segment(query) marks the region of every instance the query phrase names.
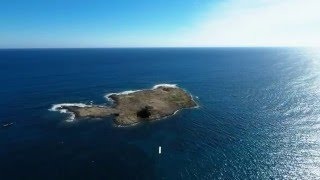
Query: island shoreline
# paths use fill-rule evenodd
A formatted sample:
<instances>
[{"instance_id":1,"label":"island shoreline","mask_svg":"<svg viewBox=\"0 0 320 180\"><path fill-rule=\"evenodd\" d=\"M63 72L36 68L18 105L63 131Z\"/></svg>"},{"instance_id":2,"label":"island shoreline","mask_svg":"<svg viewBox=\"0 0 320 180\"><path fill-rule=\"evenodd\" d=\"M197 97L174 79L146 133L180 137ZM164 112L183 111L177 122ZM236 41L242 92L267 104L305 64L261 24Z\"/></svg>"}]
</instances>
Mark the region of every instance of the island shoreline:
<instances>
[{"instance_id":1,"label":"island shoreline","mask_svg":"<svg viewBox=\"0 0 320 180\"><path fill-rule=\"evenodd\" d=\"M108 102L112 103L110 106L86 104L82 103L67 103L55 104L48 110L53 111L57 111L61 113L71 114L66 121L71 122L78 118L101 118L109 116L114 116L115 118L114 123L116 127L123 127L134 126L140 122L145 121L156 121L168 118L177 114L180 110L198 108L200 107L194 98L194 96L184 89L180 88L175 84L156 84L151 89L129 90L116 93L109 93L104 96ZM139 112L142 113L143 116L139 117ZM148 113L145 118L143 113Z\"/></svg>"}]
</instances>

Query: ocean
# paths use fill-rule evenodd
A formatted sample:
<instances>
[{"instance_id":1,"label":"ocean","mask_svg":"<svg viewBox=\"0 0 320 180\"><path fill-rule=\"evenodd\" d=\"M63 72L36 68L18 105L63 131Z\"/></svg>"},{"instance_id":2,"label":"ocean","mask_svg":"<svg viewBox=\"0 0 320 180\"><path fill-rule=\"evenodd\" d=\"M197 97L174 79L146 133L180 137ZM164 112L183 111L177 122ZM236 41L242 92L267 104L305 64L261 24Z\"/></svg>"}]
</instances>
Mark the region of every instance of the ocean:
<instances>
[{"instance_id":1,"label":"ocean","mask_svg":"<svg viewBox=\"0 0 320 180\"><path fill-rule=\"evenodd\" d=\"M320 49L292 48L131 48L115 49L0 49L0 124L15 123L8 127L0 127L0 180L35 179L147 179L320 179ZM199 108L182 110L173 116L158 121L142 123L129 127L115 127L112 117L100 119L87 119L68 121L70 115L49 110L55 105L61 103L110 104L104 96L110 93L151 88L156 85L163 84L175 84L191 93L198 104ZM163 153L157 153L160 145Z\"/></svg>"}]
</instances>

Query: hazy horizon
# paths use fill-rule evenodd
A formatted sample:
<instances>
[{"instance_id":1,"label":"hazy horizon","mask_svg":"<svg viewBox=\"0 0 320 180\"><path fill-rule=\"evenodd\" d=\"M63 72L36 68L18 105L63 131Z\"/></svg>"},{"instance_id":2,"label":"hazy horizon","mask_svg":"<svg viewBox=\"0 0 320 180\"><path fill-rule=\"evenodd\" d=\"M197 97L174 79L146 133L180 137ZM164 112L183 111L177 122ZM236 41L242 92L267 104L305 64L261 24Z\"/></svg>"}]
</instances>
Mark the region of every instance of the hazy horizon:
<instances>
[{"instance_id":1,"label":"hazy horizon","mask_svg":"<svg viewBox=\"0 0 320 180\"><path fill-rule=\"evenodd\" d=\"M290 48L316 49L320 48L319 46L204 46L200 47L192 46L171 46L153 47L149 47L145 46L147 47L14 47L4 48L0 48L0 50L11 50L38 49L166 49L164 48L173 49L180 49L196 48L194 49L200 48L198 49L205 48L215 48L217 49L222 48L220 49L227 48L240 48L238 49L245 48Z\"/></svg>"},{"instance_id":2,"label":"hazy horizon","mask_svg":"<svg viewBox=\"0 0 320 180\"><path fill-rule=\"evenodd\" d=\"M65 1L59 0L52 2L45 2L37 0L33 0L26 2L17 3L7 0L3 0L0 4L3 9L0 13L0 49L41 48L145 48L168 47L316 47L320 46L320 15L318 9L320 2L316 0L286 0L282 1L270 0L192 0L180 1L176 0L170 1L152 2L143 0L133 2L128 0L110 1L94 0L89 3L85 1Z\"/></svg>"}]
</instances>

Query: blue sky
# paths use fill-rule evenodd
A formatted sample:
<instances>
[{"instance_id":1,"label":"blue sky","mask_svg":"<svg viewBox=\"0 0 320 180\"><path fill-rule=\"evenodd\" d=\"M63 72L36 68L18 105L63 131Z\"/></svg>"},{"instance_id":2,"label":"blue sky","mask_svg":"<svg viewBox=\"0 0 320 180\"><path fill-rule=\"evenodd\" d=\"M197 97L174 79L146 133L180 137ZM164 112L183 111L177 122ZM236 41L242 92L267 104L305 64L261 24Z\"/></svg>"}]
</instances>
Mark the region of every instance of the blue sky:
<instances>
[{"instance_id":1,"label":"blue sky","mask_svg":"<svg viewBox=\"0 0 320 180\"><path fill-rule=\"evenodd\" d=\"M0 0L0 48L22 48L79 47L174 47L225 46L318 46L320 42L320 12L318 8L320 4L318 0L196 0L163 0L159 1L141 0L116 0L112 1L102 0L32 0L26 1Z\"/></svg>"}]
</instances>

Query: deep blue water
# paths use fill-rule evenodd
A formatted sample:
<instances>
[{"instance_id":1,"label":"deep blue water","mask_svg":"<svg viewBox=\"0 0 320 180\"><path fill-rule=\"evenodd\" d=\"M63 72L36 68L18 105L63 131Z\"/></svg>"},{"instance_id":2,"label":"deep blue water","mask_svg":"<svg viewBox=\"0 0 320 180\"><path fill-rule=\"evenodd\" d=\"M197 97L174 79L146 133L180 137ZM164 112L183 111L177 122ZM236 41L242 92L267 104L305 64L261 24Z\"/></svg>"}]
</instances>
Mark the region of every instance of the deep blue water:
<instances>
[{"instance_id":1,"label":"deep blue water","mask_svg":"<svg viewBox=\"0 0 320 180\"><path fill-rule=\"evenodd\" d=\"M320 179L320 51L315 49L279 48L198 48L164 49L56 49L0 50L0 123L15 122L13 126L6 128L0 128L0 180L15 179L183 179ZM158 83L168 83L177 84L197 97L200 108L183 110L173 116L163 120L125 128L114 127L112 118L92 119L70 122L65 122L69 115L48 111L53 104L69 102L78 103L88 103L92 101L98 104L106 103L104 95L108 93L136 89L150 88ZM162 155L158 154L158 145L162 145Z\"/></svg>"}]
</instances>

